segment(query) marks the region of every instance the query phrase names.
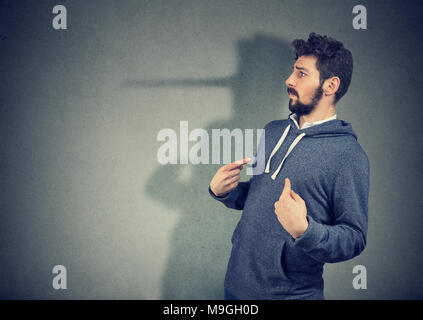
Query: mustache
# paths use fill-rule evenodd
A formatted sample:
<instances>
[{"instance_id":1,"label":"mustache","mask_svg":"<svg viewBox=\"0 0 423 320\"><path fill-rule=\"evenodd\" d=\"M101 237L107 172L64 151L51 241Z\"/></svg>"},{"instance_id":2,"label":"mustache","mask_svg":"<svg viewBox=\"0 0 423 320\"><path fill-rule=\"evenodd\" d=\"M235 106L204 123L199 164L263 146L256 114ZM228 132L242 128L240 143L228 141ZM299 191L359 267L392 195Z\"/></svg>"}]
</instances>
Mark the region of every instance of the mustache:
<instances>
[{"instance_id":1,"label":"mustache","mask_svg":"<svg viewBox=\"0 0 423 320\"><path fill-rule=\"evenodd\" d=\"M292 94L298 97L298 93L293 89L291 88L287 88L287 92Z\"/></svg>"}]
</instances>

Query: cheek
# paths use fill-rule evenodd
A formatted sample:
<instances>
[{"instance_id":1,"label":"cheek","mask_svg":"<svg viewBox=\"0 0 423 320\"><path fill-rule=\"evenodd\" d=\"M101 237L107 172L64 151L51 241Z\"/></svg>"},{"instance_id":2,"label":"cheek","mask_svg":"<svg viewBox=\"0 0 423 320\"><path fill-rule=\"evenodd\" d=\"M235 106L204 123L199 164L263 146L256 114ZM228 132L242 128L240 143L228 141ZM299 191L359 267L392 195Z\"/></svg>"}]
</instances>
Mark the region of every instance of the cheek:
<instances>
[{"instance_id":1,"label":"cheek","mask_svg":"<svg viewBox=\"0 0 423 320\"><path fill-rule=\"evenodd\" d=\"M307 101L307 102L311 101L312 97L313 97L312 92L313 91L308 91L303 95L303 99Z\"/></svg>"},{"instance_id":2,"label":"cheek","mask_svg":"<svg viewBox=\"0 0 423 320\"><path fill-rule=\"evenodd\" d=\"M301 99L307 102L310 102L314 96L314 95L316 91L315 87L310 85L306 87L303 87L301 91L298 91L299 95Z\"/></svg>"}]
</instances>

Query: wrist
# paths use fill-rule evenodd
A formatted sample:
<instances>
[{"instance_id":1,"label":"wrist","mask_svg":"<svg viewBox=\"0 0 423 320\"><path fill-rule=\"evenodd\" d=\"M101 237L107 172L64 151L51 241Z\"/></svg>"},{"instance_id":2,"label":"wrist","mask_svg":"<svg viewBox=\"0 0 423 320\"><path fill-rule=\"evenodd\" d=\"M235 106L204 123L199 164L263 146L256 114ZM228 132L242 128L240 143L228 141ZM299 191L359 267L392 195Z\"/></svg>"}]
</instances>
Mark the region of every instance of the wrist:
<instances>
[{"instance_id":1,"label":"wrist","mask_svg":"<svg viewBox=\"0 0 423 320\"><path fill-rule=\"evenodd\" d=\"M217 197L222 198L220 197L225 197L227 194L228 193L224 194L223 194L215 192L211 186L210 184L209 187L212 193Z\"/></svg>"},{"instance_id":2,"label":"wrist","mask_svg":"<svg viewBox=\"0 0 423 320\"><path fill-rule=\"evenodd\" d=\"M293 231L292 237L295 239L302 236L306 231L308 227L308 221L305 217L304 221L300 227L294 233Z\"/></svg>"}]
</instances>

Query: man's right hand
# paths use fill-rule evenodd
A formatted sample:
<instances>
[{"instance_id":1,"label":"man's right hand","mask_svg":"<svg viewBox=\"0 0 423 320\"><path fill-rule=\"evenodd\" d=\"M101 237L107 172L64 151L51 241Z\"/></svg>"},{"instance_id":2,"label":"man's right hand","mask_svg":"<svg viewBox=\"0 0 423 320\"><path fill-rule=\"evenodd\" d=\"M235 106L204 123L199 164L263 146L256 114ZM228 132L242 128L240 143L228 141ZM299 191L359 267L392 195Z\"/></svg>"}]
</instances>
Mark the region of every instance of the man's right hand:
<instances>
[{"instance_id":1,"label":"man's right hand","mask_svg":"<svg viewBox=\"0 0 423 320\"><path fill-rule=\"evenodd\" d=\"M210 183L210 188L213 193L218 197L223 197L233 190L238 185L240 177L240 173L243 167L243 165L251 161L251 158L243 158L245 159L235 161L235 162L227 164L218 169L218 170L212 179Z\"/></svg>"}]
</instances>

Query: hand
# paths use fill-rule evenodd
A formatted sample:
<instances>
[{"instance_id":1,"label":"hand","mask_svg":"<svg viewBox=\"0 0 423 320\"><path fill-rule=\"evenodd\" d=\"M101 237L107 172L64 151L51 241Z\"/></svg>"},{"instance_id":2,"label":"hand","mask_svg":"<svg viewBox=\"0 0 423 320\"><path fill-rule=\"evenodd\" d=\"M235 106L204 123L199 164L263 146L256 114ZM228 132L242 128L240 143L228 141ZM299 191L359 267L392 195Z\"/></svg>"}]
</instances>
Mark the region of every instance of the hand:
<instances>
[{"instance_id":1,"label":"hand","mask_svg":"<svg viewBox=\"0 0 423 320\"><path fill-rule=\"evenodd\" d=\"M277 216L278 220L286 231L291 234L294 239L302 235L306 230L308 226L308 222L306 218L307 214L307 209L304 200L297 194L291 189L291 184L289 178L286 178L284 188L280 197L278 201L274 203L275 209L275 213Z\"/></svg>"},{"instance_id":2,"label":"hand","mask_svg":"<svg viewBox=\"0 0 423 320\"><path fill-rule=\"evenodd\" d=\"M224 196L235 188L238 184L240 177L240 173L242 169L244 164L245 164L252 160L249 158L244 158L244 159L236 161L232 163L225 165L218 169L218 170L212 179L210 183L210 189L216 196L220 197Z\"/></svg>"}]
</instances>

